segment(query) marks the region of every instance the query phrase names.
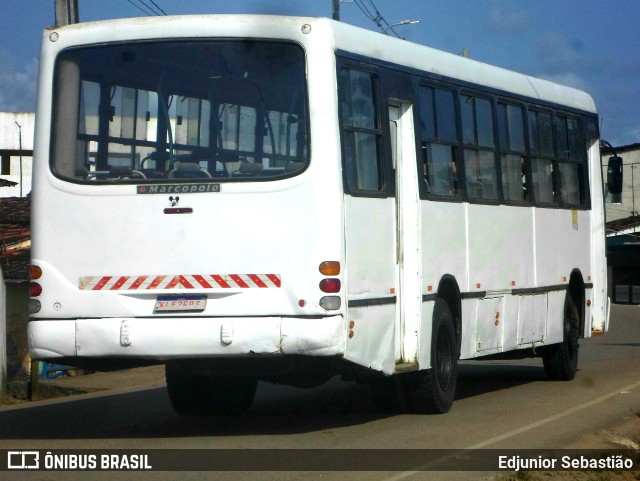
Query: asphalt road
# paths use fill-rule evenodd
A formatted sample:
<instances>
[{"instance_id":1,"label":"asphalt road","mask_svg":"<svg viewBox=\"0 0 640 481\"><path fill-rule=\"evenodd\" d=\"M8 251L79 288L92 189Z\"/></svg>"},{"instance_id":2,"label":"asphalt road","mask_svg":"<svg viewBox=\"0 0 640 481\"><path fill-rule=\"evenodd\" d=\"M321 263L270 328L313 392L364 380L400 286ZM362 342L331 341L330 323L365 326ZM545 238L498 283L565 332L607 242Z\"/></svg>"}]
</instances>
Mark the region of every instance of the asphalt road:
<instances>
[{"instance_id":1,"label":"asphalt road","mask_svg":"<svg viewBox=\"0 0 640 481\"><path fill-rule=\"evenodd\" d=\"M587 433L594 432L623 418L640 412L640 306L613 306L610 332L605 336L586 340L581 343L579 371L574 382L553 382L546 380L540 360L465 362L459 368L459 387L453 409L449 414L432 416L381 413L371 404L369 388L335 379L319 388L305 390L260 383L254 405L248 415L238 418L185 419L174 414L164 388L149 388L128 392L92 394L0 409L0 450L39 449L262 449L266 448L339 449L456 449L559 448ZM152 473L74 472L0 472L0 479L141 479L292 480L297 479L350 480L453 479L450 473L401 471L392 472L217 472ZM455 479L482 479L481 473L456 474Z\"/></svg>"}]
</instances>

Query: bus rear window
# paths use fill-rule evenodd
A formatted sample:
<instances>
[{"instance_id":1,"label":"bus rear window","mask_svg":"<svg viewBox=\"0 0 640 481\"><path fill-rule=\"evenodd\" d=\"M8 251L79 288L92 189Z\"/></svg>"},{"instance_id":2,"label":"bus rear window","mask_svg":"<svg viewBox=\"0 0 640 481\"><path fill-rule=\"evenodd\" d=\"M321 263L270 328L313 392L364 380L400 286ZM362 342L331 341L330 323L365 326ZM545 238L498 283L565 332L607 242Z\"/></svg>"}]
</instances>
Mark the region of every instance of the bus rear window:
<instances>
[{"instance_id":1,"label":"bus rear window","mask_svg":"<svg viewBox=\"0 0 640 481\"><path fill-rule=\"evenodd\" d=\"M290 43L245 41L205 41L171 42L167 41L124 44L69 49L60 54L56 66L51 169L59 178L82 183L129 183L191 181L250 181L276 179L300 173L308 163L307 103L304 53L301 47Z\"/></svg>"}]
</instances>

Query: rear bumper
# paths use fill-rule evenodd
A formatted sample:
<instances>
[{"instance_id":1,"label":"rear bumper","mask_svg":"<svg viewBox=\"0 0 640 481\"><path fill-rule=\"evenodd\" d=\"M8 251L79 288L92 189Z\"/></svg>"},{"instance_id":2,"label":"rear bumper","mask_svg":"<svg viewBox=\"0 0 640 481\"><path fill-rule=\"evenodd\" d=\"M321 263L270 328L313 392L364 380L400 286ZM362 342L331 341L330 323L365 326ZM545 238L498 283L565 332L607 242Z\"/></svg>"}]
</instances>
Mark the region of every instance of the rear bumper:
<instances>
[{"instance_id":1,"label":"rear bumper","mask_svg":"<svg viewBox=\"0 0 640 481\"><path fill-rule=\"evenodd\" d=\"M293 354L313 356L334 356L343 354L346 340L344 324L342 315L318 318L267 317L249 318L116 318L53 320L31 320L28 325L28 338L31 358L46 360L58 358L83 357L141 358L163 360L202 357L220 357L262 354Z\"/></svg>"}]
</instances>

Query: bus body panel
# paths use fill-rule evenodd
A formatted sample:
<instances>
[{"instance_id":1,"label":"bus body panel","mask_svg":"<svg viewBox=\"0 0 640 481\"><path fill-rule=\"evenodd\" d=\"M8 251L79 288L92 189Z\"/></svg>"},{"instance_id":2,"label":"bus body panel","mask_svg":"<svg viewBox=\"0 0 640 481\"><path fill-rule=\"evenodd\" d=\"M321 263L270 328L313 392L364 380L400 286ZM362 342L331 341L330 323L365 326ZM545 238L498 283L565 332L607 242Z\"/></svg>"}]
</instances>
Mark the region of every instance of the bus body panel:
<instances>
[{"instance_id":1,"label":"bus body panel","mask_svg":"<svg viewBox=\"0 0 640 481\"><path fill-rule=\"evenodd\" d=\"M339 196L312 192L303 182L296 187L269 193L244 188L245 192L227 192L226 185L216 194L181 194L179 206L193 208L193 213L181 215L166 215L163 210L170 207L169 195L137 195L131 192L136 186L121 186L121 195L99 196L84 196L82 203L71 203L65 209L50 212L44 223L56 226L46 243L34 245L33 260L46 263L48 259L59 259L44 270L46 275L56 279L43 293L43 308L37 317L87 317L98 309L111 316L151 316L156 297L173 289L147 288L148 282L137 287L127 284L116 290L112 284L79 290L83 279L109 277L116 279L125 276L131 279L181 275L190 276L269 274L279 276L280 285L269 284L268 288L241 288L238 284L223 289L211 279L203 285L191 281L195 288L186 288L184 283L176 285L179 292L208 293L213 296L202 315L232 315L238 313L238 305L247 314L317 315L326 313L316 303L320 299L318 266L324 260L341 260L342 250ZM65 205L68 194L51 189L46 203ZM96 212L95 219L88 222L82 218L88 212ZM69 245L69 233L82 242ZM48 229L36 219L34 230ZM321 206L312 200L319 196L326 198ZM307 299L304 309L298 306L297 299ZM39 199L33 199L36 212L40 209ZM329 217L326 209L339 215Z\"/></svg>"},{"instance_id":2,"label":"bus body panel","mask_svg":"<svg viewBox=\"0 0 640 481\"><path fill-rule=\"evenodd\" d=\"M589 211L577 210L537 209L535 216L535 224L536 246L535 257L537 262L538 282L539 286L551 286L568 283L572 269L579 269L587 283L587 276L592 276L590 235L591 223Z\"/></svg>"},{"instance_id":3,"label":"bus body panel","mask_svg":"<svg viewBox=\"0 0 640 481\"><path fill-rule=\"evenodd\" d=\"M52 321L30 321L30 348L33 356L37 358L73 357L100 358L106 357L163 360L238 356L283 355L333 356L343 353L345 340L342 316L325 317L321 319L243 316L242 318L229 317L203 318L174 317L170 318L131 318L117 317ZM56 343L51 341L54 330Z\"/></svg>"},{"instance_id":4,"label":"bus body panel","mask_svg":"<svg viewBox=\"0 0 640 481\"><path fill-rule=\"evenodd\" d=\"M437 292L439 282L444 275L452 275L460 284L460 290L468 291L468 249L466 232L467 218L467 206L461 202L456 203L434 202L427 201L421 203L422 248L424 253L433 253L429 255L422 255L423 288L426 294L432 294ZM449 251L457 252L457 255L446 258L437 254Z\"/></svg>"},{"instance_id":5,"label":"bus body panel","mask_svg":"<svg viewBox=\"0 0 640 481\"><path fill-rule=\"evenodd\" d=\"M396 327L396 308L395 297L397 282L396 264L395 219L395 199L367 199L345 196L345 229L348 275L346 288L348 300L347 322L354 325L350 329L353 334L346 347L345 358L354 362L392 374L395 363L399 356L399 339Z\"/></svg>"},{"instance_id":6,"label":"bus body panel","mask_svg":"<svg viewBox=\"0 0 640 481\"><path fill-rule=\"evenodd\" d=\"M466 292L511 290L519 286L531 286L536 284L534 261L531 255L534 244L531 214L532 208L526 207L479 205L467 204L466 217L467 226L468 272L468 285L463 288Z\"/></svg>"}]
</instances>

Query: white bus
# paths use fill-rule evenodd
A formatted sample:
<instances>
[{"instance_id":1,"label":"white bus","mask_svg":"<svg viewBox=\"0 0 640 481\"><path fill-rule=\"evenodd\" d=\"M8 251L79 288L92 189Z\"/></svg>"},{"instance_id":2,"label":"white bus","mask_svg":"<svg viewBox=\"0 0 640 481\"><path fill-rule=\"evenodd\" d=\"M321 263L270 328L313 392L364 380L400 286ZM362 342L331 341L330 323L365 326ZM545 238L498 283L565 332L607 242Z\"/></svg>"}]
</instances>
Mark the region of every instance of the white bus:
<instances>
[{"instance_id":1,"label":"white bus","mask_svg":"<svg viewBox=\"0 0 640 481\"><path fill-rule=\"evenodd\" d=\"M239 15L143 18L78 24L44 31L40 69L33 182L33 238L29 339L32 358L98 370L164 363L170 399L179 414L240 413L250 408L258 381L314 386L336 375L373 383L376 401L393 407L397 390L414 412L447 412L454 401L458 359L540 356L550 378L568 380L576 375L579 339L608 330L604 220L597 115L593 100L583 92L326 19Z\"/></svg>"}]
</instances>

